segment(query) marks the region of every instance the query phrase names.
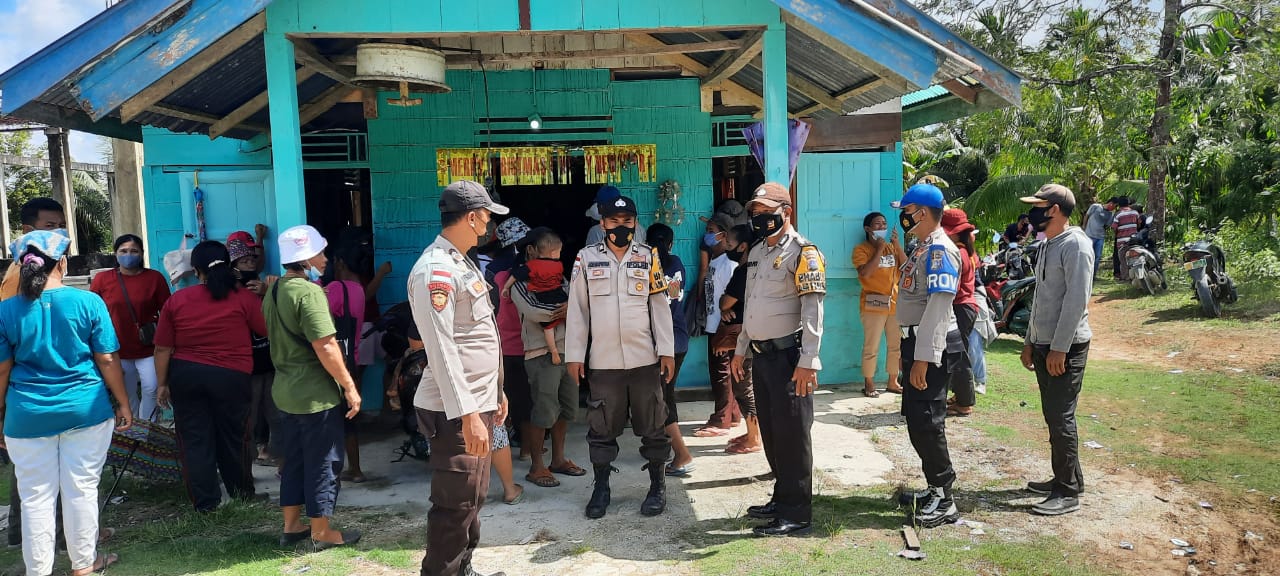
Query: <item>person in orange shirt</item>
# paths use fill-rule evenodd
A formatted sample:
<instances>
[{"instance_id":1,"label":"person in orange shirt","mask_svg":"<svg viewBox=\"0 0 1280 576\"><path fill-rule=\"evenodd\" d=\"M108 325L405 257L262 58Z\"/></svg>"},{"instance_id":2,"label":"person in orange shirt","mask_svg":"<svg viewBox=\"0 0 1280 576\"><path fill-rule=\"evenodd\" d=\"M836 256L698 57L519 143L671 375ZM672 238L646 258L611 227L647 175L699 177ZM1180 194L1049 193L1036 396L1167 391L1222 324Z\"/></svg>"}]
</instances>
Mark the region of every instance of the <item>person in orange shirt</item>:
<instances>
[{"instance_id":1,"label":"person in orange shirt","mask_svg":"<svg viewBox=\"0 0 1280 576\"><path fill-rule=\"evenodd\" d=\"M862 371L864 378L864 392L867 397L874 398L879 396L874 380L881 337L885 336L887 343L886 369L889 376L885 391L901 394L902 389L898 382L901 333L895 317L895 311L900 265L907 260L896 229L890 231L885 216L878 212L872 212L864 218L865 241L856 246L852 256L852 263L857 270L861 284L860 308L864 337L862 360Z\"/></svg>"}]
</instances>

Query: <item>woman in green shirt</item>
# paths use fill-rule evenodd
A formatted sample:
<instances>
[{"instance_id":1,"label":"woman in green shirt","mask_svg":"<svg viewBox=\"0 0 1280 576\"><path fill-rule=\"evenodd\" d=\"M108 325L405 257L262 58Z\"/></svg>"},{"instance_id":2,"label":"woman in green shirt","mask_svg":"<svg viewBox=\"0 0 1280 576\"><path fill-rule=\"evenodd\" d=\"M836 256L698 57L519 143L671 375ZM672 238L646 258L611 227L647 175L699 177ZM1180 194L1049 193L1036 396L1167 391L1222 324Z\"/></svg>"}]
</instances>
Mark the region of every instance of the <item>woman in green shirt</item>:
<instances>
[{"instance_id":1,"label":"woman in green shirt","mask_svg":"<svg viewBox=\"0 0 1280 576\"><path fill-rule=\"evenodd\" d=\"M343 468L344 419L354 418L359 412L361 399L352 377L347 370L325 292L316 282L328 264L323 252L328 243L313 227L299 226L287 230L278 236L281 261L285 263L286 274L269 289L263 301L263 310L271 343L271 357L277 371L271 394L279 411L280 425L271 432L278 435L282 460L280 498L284 522L281 545L289 545L310 538L317 550L356 543L361 538L359 532L332 530L330 525L339 489L339 476ZM311 523L309 527L301 522L304 509Z\"/></svg>"}]
</instances>

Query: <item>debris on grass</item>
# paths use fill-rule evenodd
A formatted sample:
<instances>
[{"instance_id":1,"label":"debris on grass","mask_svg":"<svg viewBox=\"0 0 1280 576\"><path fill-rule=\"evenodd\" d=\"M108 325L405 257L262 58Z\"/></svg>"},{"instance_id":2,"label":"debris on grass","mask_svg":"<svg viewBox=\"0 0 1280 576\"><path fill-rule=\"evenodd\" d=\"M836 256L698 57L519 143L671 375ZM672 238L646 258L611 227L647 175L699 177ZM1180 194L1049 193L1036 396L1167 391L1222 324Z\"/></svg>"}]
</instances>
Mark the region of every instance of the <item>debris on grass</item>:
<instances>
[{"instance_id":1,"label":"debris on grass","mask_svg":"<svg viewBox=\"0 0 1280 576\"><path fill-rule=\"evenodd\" d=\"M919 551L921 546L919 537L914 528L910 526L903 525L901 529L901 533L905 543L907 551ZM920 558L911 558L914 559L923 559L923 554Z\"/></svg>"},{"instance_id":2,"label":"debris on grass","mask_svg":"<svg viewBox=\"0 0 1280 576\"><path fill-rule=\"evenodd\" d=\"M1170 541L1174 546L1180 547L1185 547L1190 546L1190 543L1184 540L1176 538L1171 538Z\"/></svg>"},{"instance_id":3,"label":"debris on grass","mask_svg":"<svg viewBox=\"0 0 1280 576\"><path fill-rule=\"evenodd\" d=\"M1091 440L1084 443L1084 447L1085 446L1091 449L1101 449L1105 446L1095 441Z\"/></svg>"},{"instance_id":4,"label":"debris on grass","mask_svg":"<svg viewBox=\"0 0 1280 576\"><path fill-rule=\"evenodd\" d=\"M1119 548L1127 550L1134 550L1135 548L1134 544L1128 541L1121 541L1119 544Z\"/></svg>"},{"instance_id":5,"label":"debris on grass","mask_svg":"<svg viewBox=\"0 0 1280 576\"><path fill-rule=\"evenodd\" d=\"M1206 501L1200 501L1199 504L1200 507L1207 510L1213 510L1214 508L1212 504L1210 502Z\"/></svg>"},{"instance_id":6,"label":"debris on grass","mask_svg":"<svg viewBox=\"0 0 1280 576\"><path fill-rule=\"evenodd\" d=\"M910 560L917 561L924 560L926 557L926 553L916 550L905 549L898 552L897 556Z\"/></svg>"},{"instance_id":7,"label":"debris on grass","mask_svg":"<svg viewBox=\"0 0 1280 576\"><path fill-rule=\"evenodd\" d=\"M1255 533L1247 530L1244 534L1245 541L1254 541L1259 542L1263 541L1263 537L1262 537Z\"/></svg>"},{"instance_id":8,"label":"debris on grass","mask_svg":"<svg viewBox=\"0 0 1280 576\"><path fill-rule=\"evenodd\" d=\"M1174 369L1176 370L1171 370L1167 372L1170 374L1183 374L1185 370L1178 369Z\"/></svg>"}]
</instances>

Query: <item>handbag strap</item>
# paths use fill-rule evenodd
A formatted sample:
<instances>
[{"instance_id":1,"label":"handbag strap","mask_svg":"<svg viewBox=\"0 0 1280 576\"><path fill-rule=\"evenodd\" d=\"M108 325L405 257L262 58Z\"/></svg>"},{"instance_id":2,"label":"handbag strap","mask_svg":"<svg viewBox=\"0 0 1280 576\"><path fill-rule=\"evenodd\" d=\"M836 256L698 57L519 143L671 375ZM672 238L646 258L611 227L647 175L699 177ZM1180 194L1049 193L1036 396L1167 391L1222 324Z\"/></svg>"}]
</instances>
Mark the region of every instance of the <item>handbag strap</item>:
<instances>
[{"instance_id":1,"label":"handbag strap","mask_svg":"<svg viewBox=\"0 0 1280 576\"><path fill-rule=\"evenodd\" d=\"M116 271L115 271L121 286L125 301L130 312L132 319L137 327L141 328L141 324L132 303L128 293L126 284L122 274L117 267Z\"/></svg>"},{"instance_id":2,"label":"handbag strap","mask_svg":"<svg viewBox=\"0 0 1280 576\"><path fill-rule=\"evenodd\" d=\"M287 325L284 320L278 300L278 289L281 284L287 280L285 278L281 278L274 283L272 287L272 297L276 315L281 325L288 334L297 340L302 344L304 348L310 348L311 344L304 336L290 329Z\"/></svg>"},{"instance_id":3,"label":"handbag strap","mask_svg":"<svg viewBox=\"0 0 1280 576\"><path fill-rule=\"evenodd\" d=\"M354 318L355 316L352 310L347 286L345 281L338 281L342 289L343 293L344 313L343 318Z\"/></svg>"}]
</instances>

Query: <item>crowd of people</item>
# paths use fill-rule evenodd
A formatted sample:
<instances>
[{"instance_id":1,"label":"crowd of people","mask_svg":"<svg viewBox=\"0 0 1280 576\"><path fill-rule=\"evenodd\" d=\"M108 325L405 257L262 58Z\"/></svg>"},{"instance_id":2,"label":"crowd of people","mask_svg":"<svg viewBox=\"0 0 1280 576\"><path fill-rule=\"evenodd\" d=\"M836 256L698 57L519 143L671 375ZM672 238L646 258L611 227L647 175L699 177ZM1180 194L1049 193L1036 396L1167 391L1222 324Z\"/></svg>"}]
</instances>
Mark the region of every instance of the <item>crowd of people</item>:
<instances>
[{"instance_id":1,"label":"crowd of people","mask_svg":"<svg viewBox=\"0 0 1280 576\"><path fill-rule=\"evenodd\" d=\"M491 471L498 473L505 504L520 504L526 488L514 481L516 462L529 462L525 482L553 490L562 476L594 476L593 490L583 509L592 520L608 514L620 436L628 425L639 439L650 487L638 510L649 517L666 511L666 477L689 477L696 465L678 424L675 384L692 337L706 334L713 409L693 435L716 438L745 422L745 434L727 440L726 453L763 453L776 483L770 501L747 510L760 537L806 534L812 523L812 426L823 333L827 257L795 229L792 197L785 185L765 183L743 204L729 200L706 219L695 282L673 250L676 232L660 223L641 230L635 201L606 185L588 212L598 223L566 274L562 232L525 224L475 182L458 181L445 188L439 201L442 230L408 274L409 350L421 350L426 362L414 397L401 399L430 445L431 491L423 575L470 575ZM379 311L375 296L391 265L374 269L369 235L345 231L334 247L309 225L285 229L277 238L282 275L265 274L265 227L198 244L189 255L195 284L170 294L166 277L147 268L142 238L124 234L114 244L118 267L95 276L89 292L63 289L68 241L61 206L41 200L22 210L24 234L11 248L16 260L0 291L0 356L5 442L15 471L20 528L28 573L50 573L60 505L74 574L88 574L119 559L95 551L110 529L98 530L97 486L112 433L171 409L181 449L184 480L194 509L204 513L221 506L223 490L233 498L256 499L251 467L256 463L279 470L282 547L310 540L316 549L355 544L362 535L332 524L341 484L366 480L359 464L360 372L378 356L368 338ZM985 382L984 339L975 328L986 307L973 240L978 230L931 185L921 183L896 202L897 226L881 213L868 214L852 260L861 284L863 392L875 398L880 341L885 340L886 391L902 394L902 411L929 488L901 496L918 525L933 527L957 518L945 419L970 415ZM1014 236L1046 235L1036 273L1043 293L1034 310L1022 363L1038 375L1053 452L1054 479L1028 486L1049 496L1036 512L1059 515L1076 510L1082 486L1073 413L1088 352L1087 302L1096 249L1083 230L1068 225L1075 198L1062 186L1048 186L1022 201L1033 206ZM578 420L584 387L590 468L579 466L567 456L568 426Z\"/></svg>"}]
</instances>

